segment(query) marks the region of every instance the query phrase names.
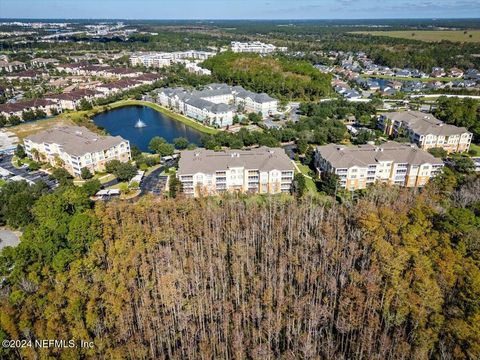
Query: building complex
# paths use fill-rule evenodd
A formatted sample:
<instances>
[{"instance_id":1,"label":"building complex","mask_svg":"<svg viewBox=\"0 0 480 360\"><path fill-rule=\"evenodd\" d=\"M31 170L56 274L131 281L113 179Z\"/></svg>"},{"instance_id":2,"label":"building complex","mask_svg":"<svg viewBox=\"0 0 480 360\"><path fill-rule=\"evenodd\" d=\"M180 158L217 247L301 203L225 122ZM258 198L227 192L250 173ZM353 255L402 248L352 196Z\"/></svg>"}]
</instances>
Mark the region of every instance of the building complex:
<instances>
[{"instance_id":1,"label":"building complex","mask_svg":"<svg viewBox=\"0 0 480 360\"><path fill-rule=\"evenodd\" d=\"M444 165L442 161L413 144L408 144L392 142L387 142L378 146L370 145L348 146L331 144L317 147L315 153L315 165L319 173L325 172L336 174L339 178L339 187L349 190L365 189L368 185L379 182L408 187L422 187L441 170Z\"/></svg>"},{"instance_id":2,"label":"building complex","mask_svg":"<svg viewBox=\"0 0 480 360\"><path fill-rule=\"evenodd\" d=\"M262 148L247 150L236 150L216 151L201 149L182 151L176 176L180 180L184 193L189 196L197 197L201 195L213 195L228 192L271 194L290 192L294 175L294 166L282 148Z\"/></svg>"},{"instance_id":3,"label":"building complex","mask_svg":"<svg viewBox=\"0 0 480 360\"><path fill-rule=\"evenodd\" d=\"M409 137L411 142L416 144L421 148L427 150L431 148L442 148L450 153L455 152L464 152L469 150L470 145L473 135L465 128L447 124L434 117L433 115L417 111L407 111L403 112L383 113L379 118L379 126L386 134L396 136L403 134Z\"/></svg>"},{"instance_id":4,"label":"building complex","mask_svg":"<svg viewBox=\"0 0 480 360\"><path fill-rule=\"evenodd\" d=\"M84 127L72 126L63 126L49 129L27 137L24 140L25 149L28 156L37 161L42 161L47 162L54 166L61 166L74 176L80 176L82 168L88 168L92 173L104 170L107 162L113 160L118 160L124 162L131 160L130 143L119 136L101 136L91 131Z\"/></svg>"},{"instance_id":5,"label":"building complex","mask_svg":"<svg viewBox=\"0 0 480 360\"><path fill-rule=\"evenodd\" d=\"M165 88L158 92L158 102L162 105L208 125L223 127L232 125L234 113L258 113L265 117L278 113L278 100L272 98L266 94L259 94L248 91L240 86L231 86L224 84L211 84L199 91L188 91L182 88Z\"/></svg>"},{"instance_id":6,"label":"building complex","mask_svg":"<svg viewBox=\"0 0 480 360\"><path fill-rule=\"evenodd\" d=\"M215 52L200 51L192 50L187 51L175 52L142 53L134 54L130 56L130 64L133 66L141 66L159 68L166 67L178 62L183 62L187 60L205 60L215 55Z\"/></svg>"},{"instance_id":7,"label":"building complex","mask_svg":"<svg viewBox=\"0 0 480 360\"><path fill-rule=\"evenodd\" d=\"M233 41L230 46L233 53L251 53L266 54L270 54L276 52L283 52L287 51L287 47L278 47L274 45L270 44L266 44L258 41L250 42L237 42Z\"/></svg>"}]
</instances>

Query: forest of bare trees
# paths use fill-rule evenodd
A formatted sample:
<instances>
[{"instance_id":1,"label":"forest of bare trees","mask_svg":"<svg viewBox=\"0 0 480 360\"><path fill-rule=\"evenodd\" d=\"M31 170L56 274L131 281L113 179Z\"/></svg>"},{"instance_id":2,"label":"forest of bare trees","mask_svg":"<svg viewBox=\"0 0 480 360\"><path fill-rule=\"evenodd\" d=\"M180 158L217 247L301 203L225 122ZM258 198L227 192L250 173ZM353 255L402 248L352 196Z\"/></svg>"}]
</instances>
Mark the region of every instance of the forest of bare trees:
<instances>
[{"instance_id":1,"label":"forest of bare trees","mask_svg":"<svg viewBox=\"0 0 480 360\"><path fill-rule=\"evenodd\" d=\"M317 203L314 199L270 198L177 199L173 200L146 198L136 203L97 204L94 214L99 223L90 222L94 237L85 255L73 260L65 271L49 272L47 264L42 268L27 266L8 287L3 289L0 322L3 334L10 338L45 339L81 339L95 342L94 349L27 349L7 355L29 359L61 358L66 359L433 359L472 359L480 357L479 180L456 188L444 182L421 193L406 190L378 187L356 203ZM29 294L12 300L12 294L19 291Z\"/></svg>"}]
</instances>

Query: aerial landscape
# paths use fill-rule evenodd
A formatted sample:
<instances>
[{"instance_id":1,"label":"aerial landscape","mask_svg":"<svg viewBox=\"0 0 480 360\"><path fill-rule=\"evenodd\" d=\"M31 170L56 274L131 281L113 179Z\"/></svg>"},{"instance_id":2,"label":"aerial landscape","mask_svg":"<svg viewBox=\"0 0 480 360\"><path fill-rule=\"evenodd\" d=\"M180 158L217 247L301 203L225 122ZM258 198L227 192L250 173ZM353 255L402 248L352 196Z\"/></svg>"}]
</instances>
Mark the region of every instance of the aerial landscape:
<instances>
[{"instance_id":1,"label":"aerial landscape","mask_svg":"<svg viewBox=\"0 0 480 360\"><path fill-rule=\"evenodd\" d=\"M480 1L386 0L375 4L366 0L282 0L267 2L214 0L140 1L0 0L0 342L0 359L284 359L368 360L397 359L480 359Z\"/></svg>"}]
</instances>

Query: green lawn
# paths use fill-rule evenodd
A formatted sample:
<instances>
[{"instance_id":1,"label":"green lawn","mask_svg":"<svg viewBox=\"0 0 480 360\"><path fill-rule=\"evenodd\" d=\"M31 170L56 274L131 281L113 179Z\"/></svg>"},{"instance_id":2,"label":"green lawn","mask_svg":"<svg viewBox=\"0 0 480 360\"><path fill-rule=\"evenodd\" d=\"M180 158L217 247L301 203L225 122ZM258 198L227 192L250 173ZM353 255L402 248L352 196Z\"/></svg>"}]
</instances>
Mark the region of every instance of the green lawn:
<instances>
[{"instance_id":1,"label":"green lawn","mask_svg":"<svg viewBox=\"0 0 480 360\"><path fill-rule=\"evenodd\" d=\"M477 151L476 152L477 155L474 156L480 156L480 145L471 143L470 147L470 151L471 150Z\"/></svg>"},{"instance_id":2,"label":"green lawn","mask_svg":"<svg viewBox=\"0 0 480 360\"><path fill-rule=\"evenodd\" d=\"M439 42L444 40L454 42L468 42L473 43L480 42L480 30L467 30L466 32L463 30L410 30L406 31L368 31L352 32L355 34L359 34L377 36L381 36L397 38L416 40L428 42Z\"/></svg>"},{"instance_id":3,"label":"green lawn","mask_svg":"<svg viewBox=\"0 0 480 360\"><path fill-rule=\"evenodd\" d=\"M309 174L310 170L311 169L307 166L300 163L301 162L296 161L295 163L299 169L302 174L304 175L305 179L306 186L309 192L312 193L317 193L317 188L315 183L312 178L311 179Z\"/></svg>"}]
</instances>

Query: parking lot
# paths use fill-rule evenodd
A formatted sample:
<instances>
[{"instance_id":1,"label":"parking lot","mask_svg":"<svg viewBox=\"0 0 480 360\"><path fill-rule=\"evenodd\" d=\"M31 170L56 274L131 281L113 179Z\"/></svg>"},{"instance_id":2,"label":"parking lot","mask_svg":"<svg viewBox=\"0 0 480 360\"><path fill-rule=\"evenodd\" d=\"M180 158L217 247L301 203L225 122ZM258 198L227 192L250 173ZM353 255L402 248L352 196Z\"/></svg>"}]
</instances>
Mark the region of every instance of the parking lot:
<instances>
[{"instance_id":1,"label":"parking lot","mask_svg":"<svg viewBox=\"0 0 480 360\"><path fill-rule=\"evenodd\" d=\"M150 194L159 195L163 193L167 185L168 177L164 175L160 175L165 169L174 166L176 162L175 160L168 162L164 165L154 171L142 180L140 187L143 195L150 193Z\"/></svg>"},{"instance_id":2,"label":"parking lot","mask_svg":"<svg viewBox=\"0 0 480 360\"><path fill-rule=\"evenodd\" d=\"M20 169L13 166L12 159L13 155L5 155L0 158L0 167L9 171L15 176L20 176L26 179L35 183L41 181L45 182L50 189L55 189L58 185L58 181L50 179L48 174L42 171L29 171L27 167L21 168Z\"/></svg>"}]
</instances>

